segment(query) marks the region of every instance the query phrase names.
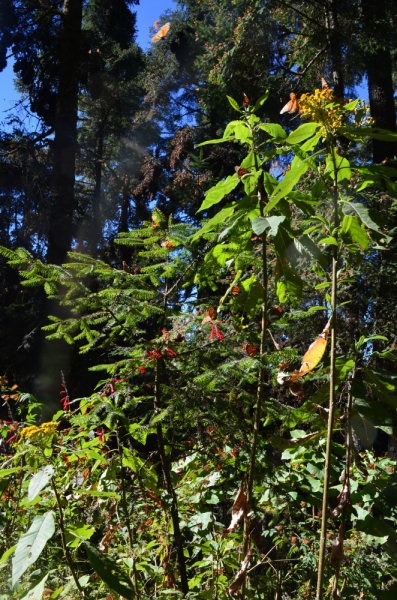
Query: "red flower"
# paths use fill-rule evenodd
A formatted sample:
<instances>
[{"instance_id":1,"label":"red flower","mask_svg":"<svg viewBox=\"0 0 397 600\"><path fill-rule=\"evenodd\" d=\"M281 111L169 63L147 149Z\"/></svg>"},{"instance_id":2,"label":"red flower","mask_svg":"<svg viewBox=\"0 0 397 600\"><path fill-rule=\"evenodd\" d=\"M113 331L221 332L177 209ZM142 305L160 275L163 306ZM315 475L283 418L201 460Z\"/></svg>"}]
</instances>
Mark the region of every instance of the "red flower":
<instances>
[{"instance_id":1,"label":"red flower","mask_svg":"<svg viewBox=\"0 0 397 600\"><path fill-rule=\"evenodd\" d=\"M143 366L139 366L138 368L141 374L146 373L146 371L144 367Z\"/></svg>"}]
</instances>

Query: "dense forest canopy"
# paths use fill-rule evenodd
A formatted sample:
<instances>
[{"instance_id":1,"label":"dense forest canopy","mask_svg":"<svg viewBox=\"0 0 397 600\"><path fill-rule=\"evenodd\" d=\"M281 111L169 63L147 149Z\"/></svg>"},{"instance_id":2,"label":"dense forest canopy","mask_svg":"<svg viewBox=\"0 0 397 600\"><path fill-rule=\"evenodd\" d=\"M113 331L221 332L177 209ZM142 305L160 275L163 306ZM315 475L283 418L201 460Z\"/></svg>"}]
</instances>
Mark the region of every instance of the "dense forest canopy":
<instances>
[{"instance_id":1,"label":"dense forest canopy","mask_svg":"<svg viewBox=\"0 0 397 600\"><path fill-rule=\"evenodd\" d=\"M175 597L192 599L315 600L395 600L397 589L396 478L397 442L397 284L397 253L396 12L393 0L301 0L176 0L174 9L154 16L149 50L137 45L136 0L0 0L0 68L4 70L12 56L17 88L24 98L25 117L16 106L0 131L0 372L1 402L0 415L0 599L146 600ZM357 88L367 85L369 102L356 97Z\"/></svg>"}]
</instances>

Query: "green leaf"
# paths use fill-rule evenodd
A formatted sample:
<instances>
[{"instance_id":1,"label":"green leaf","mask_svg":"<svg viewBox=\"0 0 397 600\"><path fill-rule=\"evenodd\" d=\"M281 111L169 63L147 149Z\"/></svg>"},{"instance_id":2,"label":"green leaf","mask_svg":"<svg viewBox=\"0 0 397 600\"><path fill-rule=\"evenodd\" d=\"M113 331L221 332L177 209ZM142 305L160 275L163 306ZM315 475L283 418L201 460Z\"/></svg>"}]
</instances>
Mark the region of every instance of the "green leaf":
<instances>
[{"instance_id":1,"label":"green leaf","mask_svg":"<svg viewBox=\"0 0 397 600\"><path fill-rule=\"evenodd\" d=\"M252 229L257 235L261 235L268 227L270 230L269 234L274 235L277 234L280 223L284 221L287 218L284 216L274 216L270 217L256 217L252 222Z\"/></svg>"},{"instance_id":2,"label":"green leaf","mask_svg":"<svg viewBox=\"0 0 397 600\"><path fill-rule=\"evenodd\" d=\"M366 448L371 448L376 438L377 434L377 430L375 426L369 421L356 414L351 417L351 423L354 431L357 436L361 441Z\"/></svg>"},{"instance_id":3,"label":"green leaf","mask_svg":"<svg viewBox=\"0 0 397 600\"><path fill-rule=\"evenodd\" d=\"M252 110L253 113L257 112L258 109L264 104L267 99L269 95L269 90L267 90L256 102Z\"/></svg>"},{"instance_id":4,"label":"green leaf","mask_svg":"<svg viewBox=\"0 0 397 600\"><path fill-rule=\"evenodd\" d=\"M318 243L321 244L325 244L338 246L338 244L337 240L333 237L328 237L320 239Z\"/></svg>"},{"instance_id":5,"label":"green leaf","mask_svg":"<svg viewBox=\"0 0 397 600\"><path fill-rule=\"evenodd\" d=\"M306 172L309 166L307 163L301 163L300 165L293 169L287 172L282 181L278 183L264 210L264 214L267 214L270 210L274 208L282 198L287 197L288 194L293 188L299 180L302 175Z\"/></svg>"},{"instance_id":6,"label":"green leaf","mask_svg":"<svg viewBox=\"0 0 397 600\"><path fill-rule=\"evenodd\" d=\"M382 216L376 211L368 209L363 205L358 203L354 203L349 201L344 201L343 206L343 211L345 214L353 216L357 215L361 220L368 228L372 230L379 231L379 225L372 219L377 218L382 226L384 221Z\"/></svg>"},{"instance_id":7,"label":"green leaf","mask_svg":"<svg viewBox=\"0 0 397 600\"><path fill-rule=\"evenodd\" d=\"M67 545L74 548L77 548L82 540L86 540L91 538L96 529L89 525L85 524L81 522L77 522L75 525L71 525L66 528L65 536Z\"/></svg>"},{"instance_id":8,"label":"green leaf","mask_svg":"<svg viewBox=\"0 0 397 600\"><path fill-rule=\"evenodd\" d=\"M112 558L108 555L100 553L93 545L88 542L84 542L84 546L87 552L91 566L104 583L113 591L122 596L128 600L132 600L135 596L132 582L128 576Z\"/></svg>"},{"instance_id":9,"label":"green leaf","mask_svg":"<svg viewBox=\"0 0 397 600\"><path fill-rule=\"evenodd\" d=\"M237 111L241 113L243 111L241 111L239 106L237 102L231 97L227 95L229 102L233 108Z\"/></svg>"},{"instance_id":10,"label":"green leaf","mask_svg":"<svg viewBox=\"0 0 397 600\"><path fill-rule=\"evenodd\" d=\"M210 231L216 227L219 223L223 223L228 217L232 216L237 206L237 202L232 202L234 203L229 204L220 210L215 216L204 223L203 227L192 236L191 240L195 241L201 237L204 234Z\"/></svg>"},{"instance_id":11,"label":"green leaf","mask_svg":"<svg viewBox=\"0 0 397 600\"><path fill-rule=\"evenodd\" d=\"M211 144L217 144L226 142L231 140L234 139L232 136L228 136L230 137L226 137L210 140L206 141L199 144L195 145L195 148Z\"/></svg>"},{"instance_id":12,"label":"green leaf","mask_svg":"<svg viewBox=\"0 0 397 600\"><path fill-rule=\"evenodd\" d=\"M297 144L310 137L314 134L319 127L318 123L306 123L301 125L286 138L285 142L290 145Z\"/></svg>"},{"instance_id":13,"label":"green leaf","mask_svg":"<svg viewBox=\"0 0 397 600\"><path fill-rule=\"evenodd\" d=\"M278 140L283 141L287 138L287 134L283 128L278 124L261 124L260 126L259 124L259 129L266 131L274 140L274 141Z\"/></svg>"},{"instance_id":14,"label":"green leaf","mask_svg":"<svg viewBox=\"0 0 397 600\"><path fill-rule=\"evenodd\" d=\"M343 108L345 111L349 111L354 110L354 109L357 105L359 102L359 100L357 99L345 105Z\"/></svg>"},{"instance_id":15,"label":"green leaf","mask_svg":"<svg viewBox=\"0 0 397 600\"><path fill-rule=\"evenodd\" d=\"M51 511L43 515L38 515L34 518L33 522L28 531L19 538L16 550L12 562L12 586L14 587L15 584L29 567L35 562L40 555L47 541L51 538L55 531L55 526L53 512Z\"/></svg>"},{"instance_id":16,"label":"green leaf","mask_svg":"<svg viewBox=\"0 0 397 600\"><path fill-rule=\"evenodd\" d=\"M78 490L77 493L81 494L85 494L90 496L101 497L114 498L118 500L122 497L115 492L99 491L95 490L91 490L81 489L83 490Z\"/></svg>"},{"instance_id":17,"label":"green leaf","mask_svg":"<svg viewBox=\"0 0 397 600\"><path fill-rule=\"evenodd\" d=\"M212 188L207 192L206 197L198 211L199 212L207 209L213 205L218 203L239 184L240 180L238 179L236 174L228 177L224 180L219 181L217 185Z\"/></svg>"},{"instance_id":18,"label":"green leaf","mask_svg":"<svg viewBox=\"0 0 397 600\"><path fill-rule=\"evenodd\" d=\"M278 258L275 271L275 276L276 290L280 303L285 303L288 299L293 307L297 307L302 297L303 281L299 276L287 263L285 259Z\"/></svg>"},{"instance_id":19,"label":"green leaf","mask_svg":"<svg viewBox=\"0 0 397 600\"><path fill-rule=\"evenodd\" d=\"M54 467L51 465L46 465L43 469L39 470L37 474L31 479L28 490L28 500L32 501L40 492L47 484L50 480L54 473Z\"/></svg>"},{"instance_id":20,"label":"green leaf","mask_svg":"<svg viewBox=\"0 0 397 600\"><path fill-rule=\"evenodd\" d=\"M246 124L242 122L238 122L238 123L235 127L235 139L238 139L244 143L248 143L251 144L253 140L252 134L251 134L250 130Z\"/></svg>"},{"instance_id":21,"label":"green leaf","mask_svg":"<svg viewBox=\"0 0 397 600\"><path fill-rule=\"evenodd\" d=\"M393 419L380 403L368 398L364 399L355 397L355 407L353 413L354 416L356 410L362 419L367 421L373 426L383 430L386 434L393 435Z\"/></svg>"},{"instance_id":22,"label":"green leaf","mask_svg":"<svg viewBox=\"0 0 397 600\"><path fill-rule=\"evenodd\" d=\"M43 595L46 581L50 573L46 573L48 574L43 575L39 580L34 582L33 586L28 589L21 597L21 600L42 600Z\"/></svg>"},{"instance_id":23,"label":"green leaf","mask_svg":"<svg viewBox=\"0 0 397 600\"><path fill-rule=\"evenodd\" d=\"M19 467L14 467L7 469L0 470L0 479L9 475L13 473L15 473L23 469L26 469L26 467L25 467L17 466Z\"/></svg>"},{"instance_id":24,"label":"green leaf","mask_svg":"<svg viewBox=\"0 0 397 600\"><path fill-rule=\"evenodd\" d=\"M372 370L366 368L365 373L365 377L366 381L370 386L373 393L378 399L388 404L394 408L397 408L397 398L394 394L395 390L395 386L392 384L383 380Z\"/></svg>"},{"instance_id":25,"label":"green leaf","mask_svg":"<svg viewBox=\"0 0 397 600\"><path fill-rule=\"evenodd\" d=\"M323 282L323 283L316 285L315 288L317 290L325 289L331 286L332 284L332 282Z\"/></svg>"},{"instance_id":26,"label":"green leaf","mask_svg":"<svg viewBox=\"0 0 397 600\"><path fill-rule=\"evenodd\" d=\"M387 540L392 530L388 524L384 521L382 521L368 514L364 520L358 520L356 527L361 533L365 534L364 536L368 542L373 543L380 544L384 544Z\"/></svg>"},{"instance_id":27,"label":"green leaf","mask_svg":"<svg viewBox=\"0 0 397 600\"><path fill-rule=\"evenodd\" d=\"M350 225L350 233L353 241L359 244L364 250L368 249L370 240L368 235L364 229L360 225L357 218L353 218Z\"/></svg>"},{"instance_id":28,"label":"green leaf","mask_svg":"<svg viewBox=\"0 0 397 600\"><path fill-rule=\"evenodd\" d=\"M385 129L364 127L362 128L356 128L342 127L338 129L338 134L343 135L349 138L349 139L358 140L362 139L364 137L370 137L377 140L396 142L397 140L397 134Z\"/></svg>"},{"instance_id":29,"label":"green leaf","mask_svg":"<svg viewBox=\"0 0 397 600\"><path fill-rule=\"evenodd\" d=\"M334 160L332 160L332 157L328 155L326 161L326 168L325 173L329 174L333 180L335 178L335 174L334 163L335 161L336 173L336 177L338 182L345 180L350 180L351 176L351 170L349 161L345 158L341 156L336 153L336 148L333 151Z\"/></svg>"},{"instance_id":30,"label":"green leaf","mask_svg":"<svg viewBox=\"0 0 397 600\"><path fill-rule=\"evenodd\" d=\"M312 188L311 191L312 196L315 198L319 198L322 194L325 188L325 183L321 180L317 182L316 182Z\"/></svg>"}]
</instances>

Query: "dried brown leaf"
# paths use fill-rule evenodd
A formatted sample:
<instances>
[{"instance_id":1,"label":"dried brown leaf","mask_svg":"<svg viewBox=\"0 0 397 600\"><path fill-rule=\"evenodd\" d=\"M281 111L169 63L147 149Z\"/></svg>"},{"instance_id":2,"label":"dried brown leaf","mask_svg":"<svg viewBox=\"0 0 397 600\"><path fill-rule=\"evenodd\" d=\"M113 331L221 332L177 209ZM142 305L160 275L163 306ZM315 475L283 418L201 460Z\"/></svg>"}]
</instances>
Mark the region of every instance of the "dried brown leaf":
<instances>
[{"instance_id":1,"label":"dried brown leaf","mask_svg":"<svg viewBox=\"0 0 397 600\"><path fill-rule=\"evenodd\" d=\"M241 567L236 576L236 577L229 587L229 592L232 597L237 596L240 589L244 581L249 562L251 556L252 548L250 547L241 565Z\"/></svg>"}]
</instances>

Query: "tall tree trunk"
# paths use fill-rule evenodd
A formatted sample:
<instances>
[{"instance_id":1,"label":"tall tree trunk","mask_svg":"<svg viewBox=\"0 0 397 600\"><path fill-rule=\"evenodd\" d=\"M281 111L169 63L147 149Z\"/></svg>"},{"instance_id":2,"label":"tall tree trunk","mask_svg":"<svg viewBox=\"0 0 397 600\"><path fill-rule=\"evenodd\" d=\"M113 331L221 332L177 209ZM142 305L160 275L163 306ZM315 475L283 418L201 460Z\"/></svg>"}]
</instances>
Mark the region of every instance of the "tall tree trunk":
<instances>
[{"instance_id":1,"label":"tall tree trunk","mask_svg":"<svg viewBox=\"0 0 397 600\"><path fill-rule=\"evenodd\" d=\"M342 42L340 38L340 33L338 27L338 7L337 0L327 0L325 8L325 14L327 33L328 50L330 58L332 75L332 83L336 97L342 98L344 95L344 81L343 70L342 47Z\"/></svg>"},{"instance_id":2,"label":"tall tree trunk","mask_svg":"<svg viewBox=\"0 0 397 600\"><path fill-rule=\"evenodd\" d=\"M72 228L75 205L74 189L75 179L75 159L77 144L77 130L78 90L79 68L81 59L80 44L82 20L82 0L65 0L63 7L63 20L59 44L59 79L55 131L55 138L53 144L53 199L50 212L50 220L47 259L50 263L60 264L65 261L66 255L71 246L73 232Z\"/></svg>"},{"instance_id":3,"label":"tall tree trunk","mask_svg":"<svg viewBox=\"0 0 397 600\"><path fill-rule=\"evenodd\" d=\"M101 205L102 173L103 150L104 136L104 123L101 119L98 124L96 139L95 161L94 170L95 181L94 185L92 207L92 220L89 227L88 239L89 253L96 257L101 234L100 203Z\"/></svg>"},{"instance_id":4,"label":"tall tree trunk","mask_svg":"<svg viewBox=\"0 0 397 600\"><path fill-rule=\"evenodd\" d=\"M377 46L373 49L366 52L364 58L368 81L368 87L371 115L374 120L374 126L396 132L396 115L394 103L394 93L392 77L392 64L389 44L384 29L387 17L384 0L363 0L362 7L366 29L371 32L372 37L375 38ZM373 139L373 161L378 164L387 158L391 159L397 156L397 145L393 143ZM386 40L384 47L378 45L381 40Z\"/></svg>"}]
</instances>

